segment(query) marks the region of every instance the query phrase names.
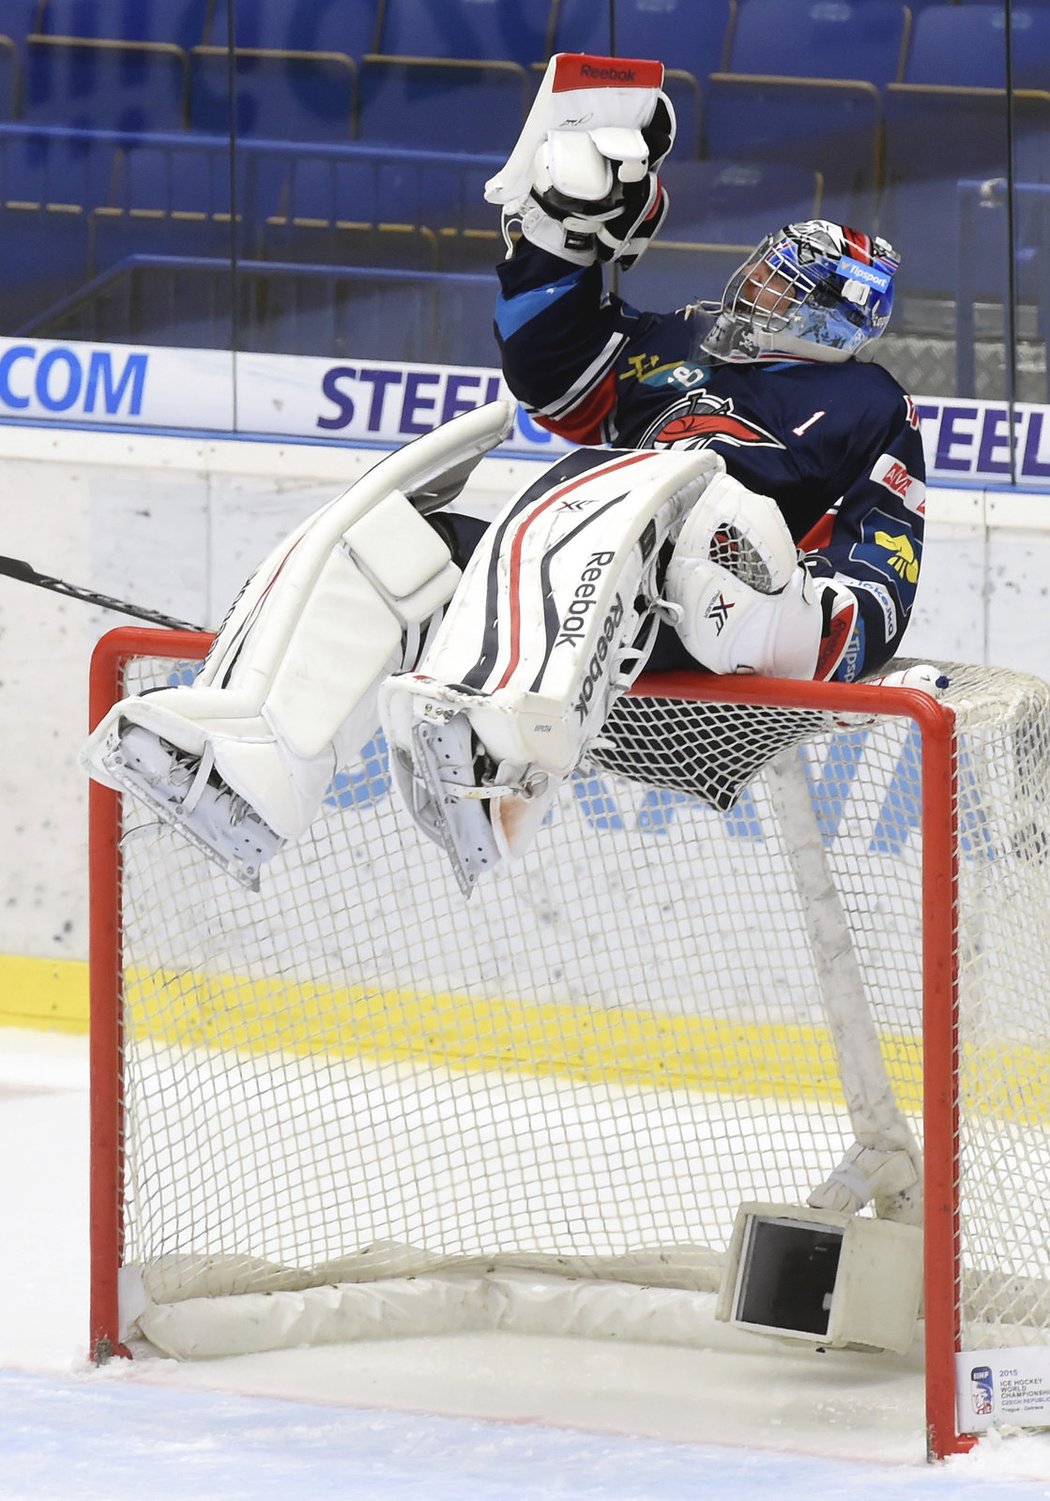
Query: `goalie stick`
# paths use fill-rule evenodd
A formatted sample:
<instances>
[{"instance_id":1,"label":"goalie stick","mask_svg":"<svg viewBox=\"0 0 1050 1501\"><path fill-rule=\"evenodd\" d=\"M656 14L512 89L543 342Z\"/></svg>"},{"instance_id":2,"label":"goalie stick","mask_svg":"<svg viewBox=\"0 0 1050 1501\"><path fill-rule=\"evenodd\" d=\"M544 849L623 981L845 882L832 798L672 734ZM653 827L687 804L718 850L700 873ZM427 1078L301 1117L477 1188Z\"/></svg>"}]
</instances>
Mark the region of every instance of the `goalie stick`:
<instances>
[{"instance_id":1,"label":"goalie stick","mask_svg":"<svg viewBox=\"0 0 1050 1501\"><path fill-rule=\"evenodd\" d=\"M118 599L37 571L26 561L0 555L0 575L157 625L171 629L207 633L209 628L169 616L164 613ZM406 492L406 498L420 514L425 516L447 505L459 495L481 457L472 455L435 479L418 485Z\"/></svg>"},{"instance_id":2,"label":"goalie stick","mask_svg":"<svg viewBox=\"0 0 1050 1501\"><path fill-rule=\"evenodd\" d=\"M172 617L160 612L106 595L39 572L26 562L0 555L0 575L92 604L104 609L120 613L171 629L205 632L207 628Z\"/></svg>"}]
</instances>

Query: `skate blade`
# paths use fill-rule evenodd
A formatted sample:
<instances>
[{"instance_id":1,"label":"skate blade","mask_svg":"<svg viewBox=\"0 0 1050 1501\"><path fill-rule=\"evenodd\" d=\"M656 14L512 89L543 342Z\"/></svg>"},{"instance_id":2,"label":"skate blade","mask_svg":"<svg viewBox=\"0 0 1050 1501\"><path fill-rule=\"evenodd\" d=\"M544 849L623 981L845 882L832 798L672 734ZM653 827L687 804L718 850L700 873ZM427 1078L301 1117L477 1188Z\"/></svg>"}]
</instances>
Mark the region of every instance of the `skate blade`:
<instances>
[{"instance_id":1,"label":"skate blade","mask_svg":"<svg viewBox=\"0 0 1050 1501\"><path fill-rule=\"evenodd\" d=\"M155 786L126 763L118 743L99 757L101 764L111 779L145 804L165 825L173 829L187 842L195 847L212 862L218 865L244 889L255 894L259 893L261 862L255 863L228 849L224 849L193 825L192 814L187 817L180 806L158 798Z\"/></svg>"},{"instance_id":2,"label":"skate blade","mask_svg":"<svg viewBox=\"0 0 1050 1501\"><path fill-rule=\"evenodd\" d=\"M458 771L465 778L472 775L472 767L450 767L447 751L452 725L418 721L412 729L414 783L422 782L428 795L424 806L417 802L417 820L431 839L444 848L461 891L466 898L470 897L480 875L498 863L499 852L482 803L465 795L474 788L472 782L464 781L463 795L457 795L455 782L448 777Z\"/></svg>"}]
</instances>

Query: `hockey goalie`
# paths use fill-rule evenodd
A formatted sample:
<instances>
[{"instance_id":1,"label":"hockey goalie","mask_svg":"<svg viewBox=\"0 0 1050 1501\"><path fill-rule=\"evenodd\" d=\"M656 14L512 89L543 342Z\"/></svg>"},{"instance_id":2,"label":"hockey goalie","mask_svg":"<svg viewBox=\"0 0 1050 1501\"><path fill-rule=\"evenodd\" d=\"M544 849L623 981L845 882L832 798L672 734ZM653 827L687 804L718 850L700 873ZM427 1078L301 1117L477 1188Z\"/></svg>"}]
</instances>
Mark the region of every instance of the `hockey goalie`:
<instances>
[{"instance_id":1,"label":"hockey goalie","mask_svg":"<svg viewBox=\"0 0 1050 1501\"><path fill-rule=\"evenodd\" d=\"M820 679L876 669L892 654L908 616L921 543L921 448L906 397L882 370L853 359L888 319L896 257L886 244L817 220L770 236L728 284L721 306L642 316L602 292L601 263L635 264L662 222L667 200L658 175L675 133L659 63L562 55L553 58L517 145L485 194L521 232L502 267L497 326L510 387L547 426L585 443L514 496L488 528L445 509L476 463L508 434L512 409L504 402L465 415L392 455L297 530L257 571L229 612L197 682L120 703L94 733L86 758L94 776L129 787L251 885L275 850L310 826L335 771L353 758L383 720L399 791L418 826L446 848L464 892L499 860L524 850L542 821L558 781L570 774L601 734L612 703L633 682L658 644L660 665ZM710 421L712 398L737 415L734 425Z\"/></svg>"},{"instance_id":2,"label":"hockey goalie","mask_svg":"<svg viewBox=\"0 0 1050 1501\"><path fill-rule=\"evenodd\" d=\"M496 323L507 384L539 421L581 444L514 494L490 524L447 510L479 461L509 435L514 407L504 400L466 414L392 454L302 525L261 564L230 609L196 681L118 702L95 730L83 755L92 776L132 793L251 889L267 861L310 828L337 770L351 763L382 722L397 792L420 831L444 848L464 895L502 860L520 855L536 837L558 787L601 741L611 708L649 662L714 672L829 679L877 672L893 654L908 619L921 555L923 471L915 408L886 371L855 359L888 322L897 256L884 242L820 220L774 231L730 280L720 305L644 315L603 291L602 265L633 266L662 224L667 202L658 172L675 136L660 64L562 55L552 60L517 147L486 189L508 229ZM858 1144L822 1191L824 1207L852 1211L874 1194L888 1212L914 1217L915 1153L858 1131Z\"/></svg>"},{"instance_id":3,"label":"hockey goalie","mask_svg":"<svg viewBox=\"0 0 1050 1501\"><path fill-rule=\"evenodd\" d=\"M85 754L93 776L129 789L246 884L257 887L261 865L311 824L337 769L352 762L381 719L400 796L420 829L445 848L464 892L503 857L519 854L530 844L560 781L571 774L600 736L611 705L640 673L663 622L695 644L710 669L811 676L825 638L825 610L774 503L733 481L716 453L580 449L556 462L508 502L466 559L456 555L456 519L425 511L511 430L513 408L498 402L463 416L394 454L302 526L257 571L232 607L194 684L162 689L118 703L92 735Z\"/></svg>"}]
</instances>

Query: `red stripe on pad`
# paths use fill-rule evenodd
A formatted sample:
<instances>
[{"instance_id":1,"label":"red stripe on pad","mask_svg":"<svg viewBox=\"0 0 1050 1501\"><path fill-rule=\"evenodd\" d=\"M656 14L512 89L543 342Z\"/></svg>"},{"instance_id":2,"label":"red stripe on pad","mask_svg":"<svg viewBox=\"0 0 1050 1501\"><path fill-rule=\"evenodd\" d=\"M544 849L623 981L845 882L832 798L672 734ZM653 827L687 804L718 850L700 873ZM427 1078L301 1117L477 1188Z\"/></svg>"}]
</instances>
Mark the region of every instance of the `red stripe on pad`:
<instances>
[{"instance_id":1,"label":"red stripe on pad","mask_svg":"<svg viewBox=\"0 0 1050 1501\"><path fill-rule=\"evenodd\" d=\"M551 506L582 485L594 479L654 458L653 450L647 450L616 462L593 469L560 487L530 514L517 529L512 543L509 574L510 621L511 629L511 651L508 664L494 692L506 685L520 661L521 643L520 579L521 555L525 534L534 521Z\"/></svg>"}]
</instances>

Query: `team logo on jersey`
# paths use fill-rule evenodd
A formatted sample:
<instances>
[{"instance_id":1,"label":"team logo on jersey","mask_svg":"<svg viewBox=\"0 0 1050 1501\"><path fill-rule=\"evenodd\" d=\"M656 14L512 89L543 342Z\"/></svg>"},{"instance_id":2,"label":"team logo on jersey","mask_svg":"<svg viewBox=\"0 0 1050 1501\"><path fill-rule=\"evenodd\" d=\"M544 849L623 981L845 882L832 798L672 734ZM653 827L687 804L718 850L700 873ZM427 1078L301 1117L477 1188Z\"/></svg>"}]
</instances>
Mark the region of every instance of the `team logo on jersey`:
<instances>
[{"instance_id":1,"label":"team logo on jersey","mask_svg":"<svg viewBox=\"0 0 1050 1501\"><path fill-rule=\"evenodd\" d=\"M883 531L876 531L874 539L877 544L885 549L888 554L889 565L898 576L913 585L917 583L919 574L919 561L910 538L905 534L892 535Z\"/></svg>"},{"instance_id":2,"label":"team logo on jersey","mask_svg":"<svg viewBox=\"0 0 1050 1501\"><path fill-rule=\"evenodd\" d=\"M691 395L668 408L643 436L638 446L660 450L705 448L716 442L735 447L765 446L783 448L783 444L763 427L736 414L733 400L705 393Z\"/></svg>"},{"instance_id":3,"label":"team logo on jersey","mask_svg":"<svg viewBox=\"0 0 1050 1501\"><path fill-rule=\"evenodd\" d=\"M850 548L850 558L894 583L899 597L906 608L910 605L919 576L919 554L915 539L904 522L875 508L867 513L861 524L861 540Z\"/></svg>"}]
</instances>

